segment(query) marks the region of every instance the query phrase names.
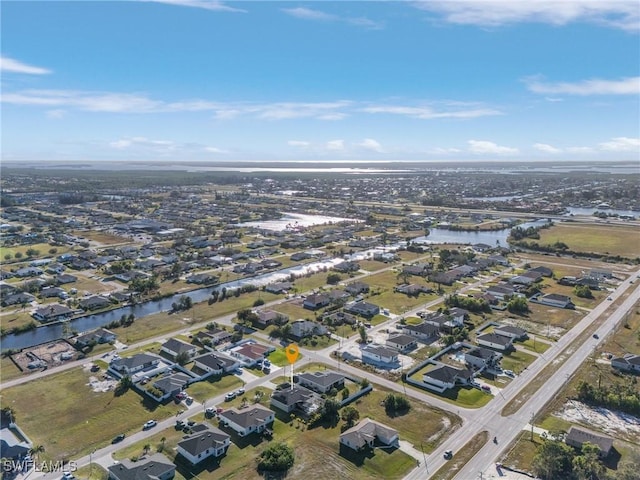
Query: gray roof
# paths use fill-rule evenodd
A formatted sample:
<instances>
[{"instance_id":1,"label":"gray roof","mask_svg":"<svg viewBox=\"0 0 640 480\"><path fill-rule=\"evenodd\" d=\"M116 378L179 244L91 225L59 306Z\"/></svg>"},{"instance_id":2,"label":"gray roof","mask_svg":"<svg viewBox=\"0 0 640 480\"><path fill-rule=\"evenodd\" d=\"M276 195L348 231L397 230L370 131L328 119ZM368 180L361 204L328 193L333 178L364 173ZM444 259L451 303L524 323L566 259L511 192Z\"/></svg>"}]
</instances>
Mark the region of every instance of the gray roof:
<instances>
[{"instance_id":1,"label":"gray roof","mask_svg":"<svg viewBox=\"0 0 640 480\"><path fill-rule=\"evenodd\" d=\"M151 362L155 361L159 361L158 357L144 353L140 353L135 355L131 357L123 358L116 360L113 364L114 366L119 367L121 366L130 369L136 368Z\"/></svg>"},{"instance_id":2,"label":"gray roof","mask_svg":"<svg viewBox=\"0 0 640 480\"><path fill-rule=\"evenodd\" d=\"M465 353L465 355L483 359L490 359L494 357L497 353L494 351L486 348L478 347L474 347Z\"/></svg>"},{"instance_id":3,"label":"gray roof","mask_svg":"<svg viewBox=\"0 0 640 480\"><path fill-rule=\"evenodd\" d=\"M196 348L195 346L190 344L174 338L171 338L165 342L162 347L177 353L178 354L188 352Z\"/></svg>"},{"instance_id":4,"label":"gray roof","mask_svg":"<svg viewBox=\"0 0 640 480\"><path fill-rule=\"evenodd\" d=\"M287 406L294 405L298 403L303 402L307 400L315 395L312 391L306 388L299 385L295 385L291 388L283 388L274 392L271 397L273 399Z\"/></svg>"},{"instance_id":5,"label":"gray roof","mask_svg":"<svg viewBox=\"0 0 640 480\"><path fill-rule=\"evenodd\" d=\"M189 381L193 378L183 373L177 373L164 377L153 383L153 386L161 390L165 393L169 393L183 388L188 385Z\"/></svg>"},{"instance_id":6,"label":"gray roof","mask_svg":"<svg viewBox=\"0 0 640 480\"><path fill-rule=\"evenodd\" d=\"M256 404L251 407L240 410L233 408L224 411L220 413L220 419L227 419L244 428L253 425L259 425L265 422L267 418L273 415L273 411L258 404Z\"/></svg>"},{"instance_id":7,"label":"gray roof","mask_svg":"<svg viewBox=\"0 0 640 480\"><path fill-rule=\"evenodd\" d=\"M437 380L450 383L455 383L456 378L464 379L468 379L472 377L472 372L467 369L459 369L446 365L441 365L433 370L426 372L424 375Z\"/></svg>"},{"instance_id":8,"label":"gray roof","mask_svg":"<svg viewBox=\"0 0 640 480\"><path fill-rule=\"evenodd\" d=\"M229 435L216 428L209 425L204 425L206 428L202 430L194 428L194 430L200 430L176 444L190 454L196 456L211 448L218 448L224 445L225 443L230 437Z\"/></svg>"},{"instance_id":9,"label":"gray roof","mask_svg":"<svg viewBox=\"0 0 640 480\"><path fill-rule=\"evenodd\" d=\"M415 342L415 338L412 337L408 335L402 334L399 334L395 335L391 335L388 337L388 341L394 343L398 345L405 346L410 345L410 344Z\"/></svg>"},{"instance_id":10,"label":"gray roof","mask_svg":"<svg viewBox=\"0 0 640 480\"><path fill-rule=\"evenodd\" d=\"M388 357L395 357L398 355L396 351L391 349L380 346L367 345L367 346L362 348L363 351L367 351L374 354L381 356Z\"/></svg>"},{"instance_id":11,"label":"gray roof","mask_svg":"<svg viewBox=\"0 0 640 480\"><path fill-rule=\"evenodd\" d=\"M477 338L478 341L482 341L494 343L500 345L504 345L504 346L512 344L512 339L509 337L501 335L494 333L489 333L487 334L479 335Z\"/></svg>"},{"instance_id":12,"label":"gray roof","mask_svg":"<svg viewBox=\"0 0 640 480\"><path fill-rule=\"evenodd\" d=\"M381 434L385 434L385 437L392 437L397 435L397 431L380 423L368 418L365 418L355 426L347 430L339 436L341 440L348 440L350 444L356 446L356 448L361 448Z\"/></svg>"},{"instance_id":13,"label":"gray roof","mask_svg":"<svg viewBox=\"0 0 640 480\"><path fill-rule=\"evenodd\" d=\"M326 387L334 384L344 380L344 375L330 370L325 371L319 371L312 373L304 373L299 375L300 379Z\"/></svg>"},{"instance_id":14,"label":"gray roof","mask_svg":"<svg viewBox=\"0 0 640 480\"><path fill-rule=\"evenodd\" d=\"M157 453L145 459L140 459L135 463L125 458L121 463L108 467L109 473L119 480L155 480L164 475L170 471L175 471L175 465L161 453Z\"/></svg>"},{"instance_id":15,"label":"gray roof","mask_svg":"<svg viewBox=\"0 0 640 480\"><path fill-rule=\"evenodd\" d=\"M517 335L521 336L527 334L526 330L523 329L519 327L509 325L505 325L503 326L499 326L495 327L494 331L498 333L499 331L508 332Z\"/></svg>"},{"instance_id":16,"label":"gray roof","mask_svg":"<svg viewBox=\"0 0 640 480\"><path fill-rule=\"evenodd\" d=\"M584 428L575 426L571 426L567 434L565 441L567 443L576 446L588 442L598 447L604 455L607 455L610 451L613 445L613 439Z\"/></svg>"},{"instance_id":17,"label":"gray roof","mask_svg":"<svg viewBox=\"0 0 640 480\"><path fill-rule=\"evenodd\" d=\"M223 369L228 368L237 363L232 359L213 353L209 353L195 358L194 361L202 364L210 368L215 369Z\"/></svg>"}]
</instances>

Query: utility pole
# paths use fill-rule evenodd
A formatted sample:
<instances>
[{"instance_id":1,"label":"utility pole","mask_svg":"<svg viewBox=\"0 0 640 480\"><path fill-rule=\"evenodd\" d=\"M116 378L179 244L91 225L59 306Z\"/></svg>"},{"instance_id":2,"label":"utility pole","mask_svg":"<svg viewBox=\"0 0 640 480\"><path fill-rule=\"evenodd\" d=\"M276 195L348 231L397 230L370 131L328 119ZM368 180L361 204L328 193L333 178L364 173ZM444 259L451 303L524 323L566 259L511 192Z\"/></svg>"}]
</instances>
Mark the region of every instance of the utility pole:
<instances>
[{"instance_id":1,"label":"utility pole","mask_svg":"<svg viewBox=\"0 0 640 480\"><path fill-rule=\"evenodd\" d=\"M425 466L427 474L428 472L428 468L426 456L424 450L423 443L421 442L420 444L422 453L423 455L423 459Z\"/></svg>"},{"instance_id":2,"label":"utility pole","mask_svg":"<svg viewBox=\"0 0 640 480\"><path fill-rule=\"evenodd\" d=\"M531 437L530 439L533 443L534 426L534 422L535 414L533 411L531 414L531 418L530 422L531 426Z\"/></svg>"}]
</instances>

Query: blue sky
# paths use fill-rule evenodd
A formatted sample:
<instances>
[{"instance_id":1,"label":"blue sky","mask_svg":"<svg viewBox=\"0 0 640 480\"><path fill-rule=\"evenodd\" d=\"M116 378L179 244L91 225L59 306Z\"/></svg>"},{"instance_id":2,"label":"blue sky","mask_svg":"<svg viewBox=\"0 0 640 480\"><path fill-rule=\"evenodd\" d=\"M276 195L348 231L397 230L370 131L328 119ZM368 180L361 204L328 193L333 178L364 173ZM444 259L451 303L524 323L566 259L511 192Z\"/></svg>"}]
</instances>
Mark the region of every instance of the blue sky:
<instances>
[{"instance_id":1,"label":"blue sky","mask_svg":"<svg viewBox=\"0 0 640 480\"><path fill-rule=\"evenodd\" d=\"M46 2L2 1L2 26L2 160L165 160L169 161L310 160L340 161L435 160L640 160L640 3L635 0L420 1L410 2L317 1L295 2L261 1L168 0L164 1Z\"/></svg>"}]
</instances>

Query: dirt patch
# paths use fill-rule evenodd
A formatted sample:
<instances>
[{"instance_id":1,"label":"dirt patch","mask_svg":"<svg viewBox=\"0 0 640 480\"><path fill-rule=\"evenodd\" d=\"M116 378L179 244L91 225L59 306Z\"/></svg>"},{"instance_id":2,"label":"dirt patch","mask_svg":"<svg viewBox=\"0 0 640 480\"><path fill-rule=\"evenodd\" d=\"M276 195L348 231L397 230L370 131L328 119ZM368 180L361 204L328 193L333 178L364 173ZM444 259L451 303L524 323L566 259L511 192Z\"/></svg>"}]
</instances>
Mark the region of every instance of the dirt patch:
<instances>
[{"instance_id":1,"label":"dirt patch","mask_svg":"<svg viewBox=\"0 0 640 480\"><path fill-rule=\"evenodd\" d=\"M114 379L105 375L105 376L99 378L95 376L90 376L88 386L90 386L93 391L99 393L103 393L108 392L114 390L118 382Z\"/></svg>"},{"instance_id":2,"label":"dirt patch","mask_svg":"<svg viewBox=\"0 0 640 480\"><path fill-rule=\"evenodd\" d=\"M76 359L78 353L73 346L64 340L59 340L27 348L16 354L12 355L12 359L22 370L26 372L38 370L45 367L51 367Z\"/></svg>"},{"instance_id":3,"label":"dirt patch","mask_svg":"<svg viewBox=\"0 0 640 480\"><path fill-rule=\"evenodd\" d=\"M561 411L553 414L555 416L573 423L577 423L582 424L589 428L599 430L615 438L623 438L637 443L640 439L640 418L622 412L610 410L602 407L592 407L577 401L570 401L564 405Z\"/></svg>"}]
</instances>

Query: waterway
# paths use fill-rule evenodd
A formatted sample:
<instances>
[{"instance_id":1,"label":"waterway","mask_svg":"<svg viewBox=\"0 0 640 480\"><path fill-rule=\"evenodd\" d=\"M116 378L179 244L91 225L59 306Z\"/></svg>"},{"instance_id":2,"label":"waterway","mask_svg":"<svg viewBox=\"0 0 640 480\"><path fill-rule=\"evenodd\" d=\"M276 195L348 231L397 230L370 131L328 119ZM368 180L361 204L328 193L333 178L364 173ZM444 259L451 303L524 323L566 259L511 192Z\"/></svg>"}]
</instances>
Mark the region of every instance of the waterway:
<instances>
[{"instance_id":1,"label":"waterway","mask_svg":"<svg viewBox=\"0 0 640 480\"><path fill-rule=\"evenodd\" d=\"M302 227L307 227L317 225L322 225L333 224L341 222L361 222L361 220L346 218L321 215L315 215L283 212L283 216L279 219L262 221L246 222L237 225L241 227L253 227L267 230L276 231L295 230Z\"/></svg>"},{"instance_id":2,"label":"waterway","mask_svg":"<svg viewBox=\"0 0 640 480\"><path fill-rule=\"evenodd\" d=\"M184 295L190 297L194 303L206 301L214 290L220 290L224 288L231 290L250 284L260 287L270 283L287 280L291 274L298 276L323 270L343 261L341 258L331 258L302 265L285 268L281 270L252 277L249 277L191 291L187 293L182 293L158 300L153 300L131 306L127 306L101 313L85 316L70 320L71 329L78 332L82 332L94 329L120 319L122 315L134 314L138 318L164 311L170 311L174 302ZM29 331L5 336L0 339L2 349L18 349L40 344L62 338L63 334L63 324L44 325Z\"/></svg>"}]
</instances>

